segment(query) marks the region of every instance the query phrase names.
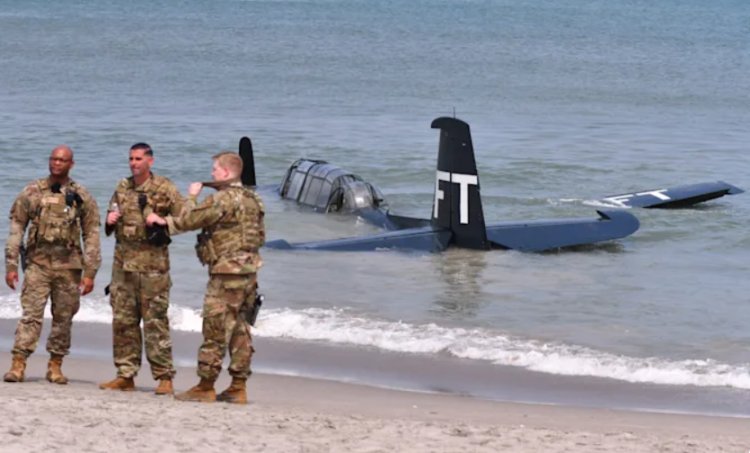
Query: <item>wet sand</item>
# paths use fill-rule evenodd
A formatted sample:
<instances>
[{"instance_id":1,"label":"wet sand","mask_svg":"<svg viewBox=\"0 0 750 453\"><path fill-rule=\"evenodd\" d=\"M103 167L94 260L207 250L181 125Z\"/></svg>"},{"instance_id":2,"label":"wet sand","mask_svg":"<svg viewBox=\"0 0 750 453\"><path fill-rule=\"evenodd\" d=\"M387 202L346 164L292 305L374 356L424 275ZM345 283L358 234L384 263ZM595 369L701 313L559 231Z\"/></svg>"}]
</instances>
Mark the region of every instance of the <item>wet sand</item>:
<instances>
[{"instance_id":1,"label":"wet sand","mask_svg":"<svg viewBox=\"0 0 750 453\"><path fill-rule=\"evenodd\" d=\"M0 383L4 413L0 425L4 452L80 451L85 452L151 451L289 451L312 452L341 451L503 451L526 452L600 451L611 452L654 451L694 452L747 452L750 448L750 422L747 418L666 414L550 405L495 402L455 395L399 391L324 380L255 373L249 383L250 405L185 403L153 395L154 384L146 370L137 377L137 392L100 391L95 384L113 377L115 371L109 362L68 357L63 368L72 383L63 387L45 382L46 353L37 353L30 359L26 382L20 384ZM194 368L180 368L175 383L179 392L196 383ZM5 372L11 356L5 351L0 356L0 365ZM220 391L229 381L224 375L217 384Z\"/></svg>"},{"instance_id":2,"label":"wet sand","mask_svg":"<svg viewBox=\"0 0 750 453\"><path fill-rule=\"evenodd\" d=\"M372 348L336 345L328 343L267 338L255 335L254 340L256 349L252 369L263 374L301 376L385 388L474 397L480 399L511 402L627 410L646 412L666 412L750 417L750 391L725 387L705 387L630 383L618 380L580 376L566 376L529 371L520 367L501 366L487 362L435 355L388 352ZM111 356L111 325L99 323L76 322L74 329L72 357L100 361L104 370L114 373ZM187 368L179 372L180 377L193 377L197 350L201 340L200 333L172 331L175 363ZM0 351L10 351L16 320L4 319L0 321ZM46 354L44 348L50 320L46 320L43 334L35 355ZM141 375L148 378L149 370L145 358Z\"/></svg>"}]
</instances>

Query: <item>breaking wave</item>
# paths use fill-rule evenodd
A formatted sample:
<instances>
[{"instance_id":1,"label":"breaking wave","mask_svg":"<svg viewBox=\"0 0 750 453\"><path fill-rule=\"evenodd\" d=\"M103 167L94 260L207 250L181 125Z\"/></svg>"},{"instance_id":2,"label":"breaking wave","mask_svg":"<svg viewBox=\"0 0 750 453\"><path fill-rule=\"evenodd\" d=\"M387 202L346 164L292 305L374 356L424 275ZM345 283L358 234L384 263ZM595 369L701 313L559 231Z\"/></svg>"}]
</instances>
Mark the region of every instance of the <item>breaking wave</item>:
<instances>
[{"instance_id":1,"label":"breaking wave","mask_svg":"<svg viewBox=\"0 0 750 453\"><path fill-rule=\"evenodd\" d=\"M657 357L631 357L604 352L585 347L520 338L487 329L477 328L444 327L434 324L415 324L373 319L358 315L346 309L282 309L262 309L253 334L261 337L326 342L344 345L368 347L403 353L446 354L459 358L486 361L499 365L512 366L551 374L608 378L637 383L708 386L723 386L750 390L750 364L732 365L708 359L699 359L675 361ZM76 318L76 322L111 323L111 311L106 298L83 298L81 308ZM173 330L192 332L201 332L201 318L199 309L173 305L169 310ZM21 317L17 295L0 296L0 318L10 319Z\"/></svg>"}]
</instances>

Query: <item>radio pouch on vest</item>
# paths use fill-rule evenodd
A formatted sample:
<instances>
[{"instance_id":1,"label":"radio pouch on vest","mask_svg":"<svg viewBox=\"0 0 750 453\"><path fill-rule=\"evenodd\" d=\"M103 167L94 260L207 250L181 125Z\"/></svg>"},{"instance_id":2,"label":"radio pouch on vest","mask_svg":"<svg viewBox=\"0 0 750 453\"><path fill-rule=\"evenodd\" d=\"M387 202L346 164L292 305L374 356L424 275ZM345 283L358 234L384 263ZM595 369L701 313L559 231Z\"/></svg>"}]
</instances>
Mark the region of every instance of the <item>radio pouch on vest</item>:
<instances>
[{"instance_id":1,"label":"radio pouch on vest","mask_svg":"<svg viewBox=\"0 0 750 453\"><path fill-rule=\"evenodd\" d=\"M146 225L145 229L146 237L146 241L150 244L156 246L167 246L172 242L166 226L154 224L150 226ZM138 204L142 211L145 209L148 204L148 199L146 194L140 193L138 199Z\"/></svg>"}]
</instances>

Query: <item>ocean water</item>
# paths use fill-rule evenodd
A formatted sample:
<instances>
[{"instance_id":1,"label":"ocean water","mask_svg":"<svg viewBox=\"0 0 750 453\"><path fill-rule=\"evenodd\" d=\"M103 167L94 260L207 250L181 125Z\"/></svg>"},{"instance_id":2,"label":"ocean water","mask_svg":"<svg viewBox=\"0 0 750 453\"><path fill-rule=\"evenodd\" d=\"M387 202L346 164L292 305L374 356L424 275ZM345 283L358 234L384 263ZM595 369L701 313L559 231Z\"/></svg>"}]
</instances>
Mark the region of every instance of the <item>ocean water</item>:
<instances>
[{"instance_id":1,"label":"ocean water","mask_svg":"<svg viewBox=\"0 0 750 453\"><path fill-rule=\"evenodd\" d=\"M236 147L241 135L253 138L260 185L278 184L287 166L298 157L322 158L355 172L382 189L394 212L427 218L431 208L438 134L428 126L434 117L455 115L471 124L487 221L596 216L596 199L618 193L719 179L750 189L750 162L745 148L750 141L750 6L741 1L503 1L499 0L283 1L26 1L0 1L0 153L0 211L5 212L25 182L46 175L46 157L57 143L71 144L77 154L73 176L88 187L103 207L120 177L128 176L127 153L132 142L147 141L156 151L155 171L173 179L183 191L191 181L209 178L211 154ZM364 354L386 352L516 368L544 374L603 378L624 382L732 389L747 399L750 388L750 232L750 197L745 193L684 210L633 210L642 226L633 236L601 246L550 254L453 250L443 254L290 252L265 250L260 285L267 298L255 335L299 344L356 348ZM299 241L369 234L378 230L351 217L318 215L279 200L270 188L263 189L269 238ZM198 333L205 273L192 254L193 235L184 235L173 243L172 321L174 330ZM104 262L94 295L84 297L78 323L109 324L111 312L101 289L109 282L113 239L103 239ZM0 318L16 319L20 314L17 291L0 288ZM10 349L13 331L2 331L0 343ZM0 235L7 236L7 221L2 221Z\"/></svg>"}]
</instances>

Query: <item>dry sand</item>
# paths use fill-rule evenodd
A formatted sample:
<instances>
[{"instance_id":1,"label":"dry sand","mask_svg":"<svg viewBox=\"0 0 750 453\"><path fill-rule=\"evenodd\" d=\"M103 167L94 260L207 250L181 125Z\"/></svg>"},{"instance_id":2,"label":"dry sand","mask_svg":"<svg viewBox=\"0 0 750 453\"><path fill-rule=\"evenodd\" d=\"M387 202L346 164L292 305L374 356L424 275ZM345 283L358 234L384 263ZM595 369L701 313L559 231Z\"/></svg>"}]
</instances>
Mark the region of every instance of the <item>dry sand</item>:
<instances>
[{"instance_id":1,"label":"dry sand","mask_svg":"<svg viewBox=\"0 0 750 453\"><path fill-rule=\"evenodd\" d=\"M152 394L155 384L144 369L137 380L137 392L100 391L95 383L114 377L114 367L108 363L68 358L63 368L72 381L64 387L44 381L46 355L36 353L30 360L26 382L20 384L0 383L3 416L0 420L0 452L68 452L204 452L261 451L312 452L345 451L368 452L412 451L541 452L750 452L750 419L649 413L569 407L492 402L452 395L404 392L329 381L273 375L254 375L249 383L250 405L185 403ZM193 369L179 369L175 387L183 391L198 381ZM10 361L9 354L1 353L0 366L5 373ZM224 375L218 384L219 391L229 382Z\"/></svg>"}]
</instances>

